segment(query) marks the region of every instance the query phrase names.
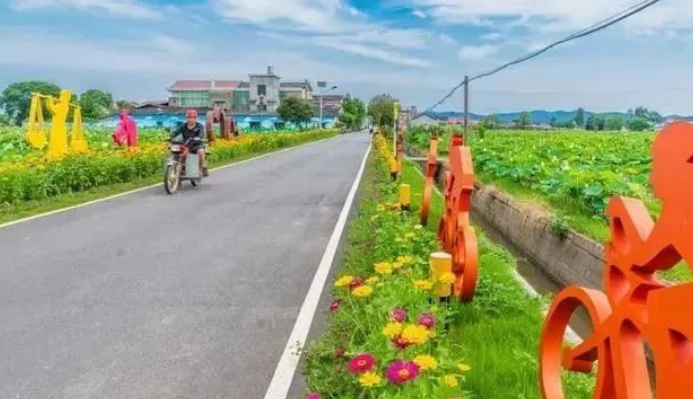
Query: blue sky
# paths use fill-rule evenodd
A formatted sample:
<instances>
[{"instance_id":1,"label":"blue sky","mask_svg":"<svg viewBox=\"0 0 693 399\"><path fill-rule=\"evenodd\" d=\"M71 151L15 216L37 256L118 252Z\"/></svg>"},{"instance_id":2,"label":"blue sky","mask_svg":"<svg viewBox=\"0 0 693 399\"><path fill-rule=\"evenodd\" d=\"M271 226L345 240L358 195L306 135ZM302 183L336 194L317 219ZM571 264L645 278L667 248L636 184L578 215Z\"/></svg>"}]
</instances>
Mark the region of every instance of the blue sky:
<instances>
[{"instance_id":1,"label":"blue sky","mask_svg":"<svg viewBox=\"0 0 693 399\"><path fill-rule=\"evenodd\" d=\"M366 99L383 91L398 97L403 104L426 108L466 75L474 75L591 24L636 2L632 0L583 0L578 3L561 0L229 0L202 1L146 0L0 0L0 88L19 79L47 79L79 92L89 88L111 90L116 98L147 100L166 98L166 86L178 79L247 79L247 74L264 70L271 64L283 79L327 80L344 92ZM693 114L693 7L688 0L667 0L614 28L566 46L513 69L472 85L471 110L484 113L536 109L573 109L581 105L595 111L623 110L643 104L666 113ZM461 95L456 95L439 110L461 109Z\"/></svg>"}]
</instances>

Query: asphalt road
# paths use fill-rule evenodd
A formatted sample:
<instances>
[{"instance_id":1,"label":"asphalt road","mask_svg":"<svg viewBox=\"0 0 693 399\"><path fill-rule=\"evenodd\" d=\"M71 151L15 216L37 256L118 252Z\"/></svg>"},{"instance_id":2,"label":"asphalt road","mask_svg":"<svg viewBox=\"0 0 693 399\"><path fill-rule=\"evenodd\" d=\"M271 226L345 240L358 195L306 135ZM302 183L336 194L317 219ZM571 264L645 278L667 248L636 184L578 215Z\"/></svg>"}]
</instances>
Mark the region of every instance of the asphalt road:
<instances>
[{"instance_id":1,"label":"asphalt road","mask_svg":"<svg viewBox=\"0 0 693 399\"><path fill-rule=\"evenodd\" d=\"M0 398L97 398L101 399L204 398L261 399L264 395L368 145L367 134L349 134L214 172L198 189L188 186L176 196L167 196L161 187L0 229Z\"/></svg>"}]
</instances>

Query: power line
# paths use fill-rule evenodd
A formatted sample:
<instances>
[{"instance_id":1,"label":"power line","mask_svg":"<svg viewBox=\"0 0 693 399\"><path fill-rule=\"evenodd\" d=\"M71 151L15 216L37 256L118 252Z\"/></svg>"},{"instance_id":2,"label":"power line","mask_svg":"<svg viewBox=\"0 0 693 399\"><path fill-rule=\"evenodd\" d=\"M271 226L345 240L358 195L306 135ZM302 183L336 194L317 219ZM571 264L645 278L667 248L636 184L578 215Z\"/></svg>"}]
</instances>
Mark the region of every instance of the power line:
<instances>
[{"instance_id":1,"label":"power line","mask_svg":"<svg viewBox=\"0 0 693 399\"><path fill-rule=\"evenodd\" d=\"M424 111L425 114L447 101L456 91L467 83L494 75L512 66L528 61L541 55L558 46L601 31L630 17L660 2L662 0L645 0L592 25L527 55L502 65L489 71L482 73L471 78L467 81L463 81L451 89L449 93L433 105Z\"/></svg>"}]
</instances>

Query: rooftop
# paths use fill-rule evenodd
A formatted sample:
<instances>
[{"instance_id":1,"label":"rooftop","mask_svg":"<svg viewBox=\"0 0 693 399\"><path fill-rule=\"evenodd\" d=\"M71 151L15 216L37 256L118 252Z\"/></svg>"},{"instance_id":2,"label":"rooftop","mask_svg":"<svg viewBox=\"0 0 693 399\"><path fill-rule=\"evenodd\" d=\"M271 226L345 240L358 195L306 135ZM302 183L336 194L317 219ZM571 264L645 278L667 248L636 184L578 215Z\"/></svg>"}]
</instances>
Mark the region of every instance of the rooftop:
<instances>
[{"instance_id":1,"label":"rooftop","mask_svg":"<svg viewBox=\"0 0 693 399\"><path fill-rule=\"evenodd\" d=\"M172 86L168 88L169 91L182 90L200 90L223 89L230 89L238 87L241 83L240 81L226 80L180 80L175 82Z\"/></svg>"}]
</instances>

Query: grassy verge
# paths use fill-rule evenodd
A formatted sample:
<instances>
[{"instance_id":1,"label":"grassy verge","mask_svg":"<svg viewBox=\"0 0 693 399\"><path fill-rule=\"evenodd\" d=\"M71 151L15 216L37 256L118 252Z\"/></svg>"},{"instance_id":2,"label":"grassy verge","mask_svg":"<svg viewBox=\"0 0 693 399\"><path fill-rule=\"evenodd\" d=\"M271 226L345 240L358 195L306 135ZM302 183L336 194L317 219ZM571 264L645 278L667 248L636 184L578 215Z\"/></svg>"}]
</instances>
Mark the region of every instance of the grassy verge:
<instances>
[{"instance_id":1,"label":"grassy verge","mask_svg":"<svg viewBox=\"0 0 693 399\"><path fill-rule=\"evenodd\" d=\"M100 186L89 190L63 194L40 200L27 201L17 204L0 204L0 224L5 223L64 208L104 198L161 182L162 178L158 173L150 176L137 178L131 181ZM309 142L334 136L336 131L326 131L325 134L311 136L299 137L294 141L278 141L276 147L268 148L261 148L247 152L238 151L234 154L226 154L218 159L212 159L209 166L213 168L230 164L282 149L297 146Z\"/></svg>"},{"instance_id":2,"label":"grassy verge","mask_svg":"<svg viewBox=\"0 0 693 399\"><path fill-rule=\"evenodd\" d=\"M305 376L311 392L320 394L323 399L369 398L388 399L432 398L539 399L537 353L543 317L541 301L530 297L513 277L514 261L510 255L480 234L481 279L477 296L471 304L431 302L424 282L428 280L428 254L439 249L434 231L443 208L442 198L437 194L433 202L430 228L417 227L418 217L417 210L423 186L423 179L410 164L406 166L402 180L412 187L413 210L402 214L388 209L397 199L397 185L387 181L387 167L382 157L375 153L368 163L361 189L358 213L349 228L345 260L333 293L336 302L325 334L307 347ZM565 380L570 398L589 398L593 379L584 376ZM412 361L417 365L418 376L404 385L392 382L391 367ZM369 374L358 374L358 355L369 354L375 361ZM435 328L426 333L420 331L421 315L436 318ZM406 311L406 320L399 326L395 323L396 309ZM400 351L394 342L416 341ZM363 298L364 291L358 288L363 283L374 290Z\"/></svg>"}]
</instances>

